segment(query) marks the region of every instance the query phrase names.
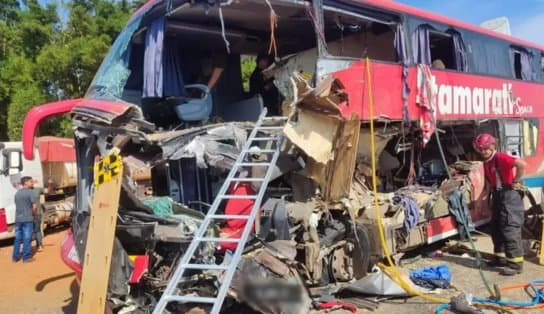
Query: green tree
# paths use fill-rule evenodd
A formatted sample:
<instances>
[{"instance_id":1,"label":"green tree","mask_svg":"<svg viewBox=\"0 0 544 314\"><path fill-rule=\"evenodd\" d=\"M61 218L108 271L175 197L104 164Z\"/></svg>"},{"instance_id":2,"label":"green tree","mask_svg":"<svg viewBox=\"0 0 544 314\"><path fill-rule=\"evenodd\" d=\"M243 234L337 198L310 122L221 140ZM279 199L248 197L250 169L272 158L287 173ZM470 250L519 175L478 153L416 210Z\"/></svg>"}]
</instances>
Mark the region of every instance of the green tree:
<instances>
[{"instance_id":1,"label":"green tree","mask_svg":"<svg viewBox=\"0 0 544 314\"><path fill-rule=\"evenodd\" d=\"M18 89L13 96L8 111L8 117L7 121L8 131L8 135L11 140L15 140L20 138L21 134L23 121L26 114L33 106L43 103L45 99L40 88L35 85L30 85L23 89Z\"/></svg>"},{"instance_id":2,"label":"green tree","mask_svg":"<svg viewBox=\"0 0 544 314\"><path fill-rule=\"evenodd\" d=\"M82 97L110 46L127 21L131 12L145 2L145 0L66 0L61 8L67 12L67 20L61 23L55 1L48 1L43 6L39 0L0 0L0 141L8 139L15 140L20 139L21 126L25 113L33 106L61 99ZM58 118L46 122L40 130L51 134L64 135L71 133L71 126L67 118Z\"/></svg>"},{"instance_id":3,"label":"green tree","mask_svg":"<svg viewBox=\"0 0 544 314\"><path fill-rule=\"evenodd\" d=\"M253 72L256 66L256 61L255 57L248 56L242 58L241 65L242 78L243 86L245 91L249 91L249 83L251 75Z\"/></svg>"},{"instance_id":4,"label":"green tree","mask_svg":"<svg viewBox=\"0 0 544 314\"><path fill-rule=\"evenodd\" d=\"M12 116L17 110L13 111L10 115L10 108L17 105L12 105L13 97L16 93L26 89L31 85L35 85L35 81L33 76L34 66L32 62L21 55L10 53L4 60L0 62L0 67L3 71L0 71L0 108L4 109L0 113L1 124L0 125L0 136L5 139L9 134L9 138L15 140L19 139L19 136L12 137L15 133L8 133L10 126L8 121L18 119L22 120L24 116L22 117L16 116Z\"/></svg>"}]
</instances>

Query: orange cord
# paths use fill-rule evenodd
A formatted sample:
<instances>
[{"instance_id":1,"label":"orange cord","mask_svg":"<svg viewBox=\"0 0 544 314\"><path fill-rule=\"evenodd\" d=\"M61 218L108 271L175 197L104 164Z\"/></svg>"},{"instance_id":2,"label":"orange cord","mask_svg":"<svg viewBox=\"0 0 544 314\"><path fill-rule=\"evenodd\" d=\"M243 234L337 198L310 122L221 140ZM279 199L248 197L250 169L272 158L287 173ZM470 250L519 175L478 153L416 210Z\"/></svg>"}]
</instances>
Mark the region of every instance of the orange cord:
<instances>
[{"instance_id":1,"label":"orange cord","mask_svg":"<svg viewBox=\"0 0 544 314\"><path fill-rule=\"evenodd\" d=\"M270 25L271 34L270 37L270 43L269 47L268 54L274 53L274 58L278 58L277 49L277 45L275 33L275 29L277 26L277 15L271 5L267 0L266 2L270 9L269 19Z\"/></svg>"},{"instance_id":2,"label":"orange cord","mask_svg":"<svg viewBox=\"0 0 544 314\"><path fill-rule=\"evenodd\" d=\"M529 285L527 284L512 284L514 285L509 285L499 288L499 291L505 291L529 287ZM533 306L522 307L510 306L504 306L510 309L537 309L544 308L544 303L540 303ZM544 284L532 284L536 287L544 287Z\"/></svg>"}]
</instances>

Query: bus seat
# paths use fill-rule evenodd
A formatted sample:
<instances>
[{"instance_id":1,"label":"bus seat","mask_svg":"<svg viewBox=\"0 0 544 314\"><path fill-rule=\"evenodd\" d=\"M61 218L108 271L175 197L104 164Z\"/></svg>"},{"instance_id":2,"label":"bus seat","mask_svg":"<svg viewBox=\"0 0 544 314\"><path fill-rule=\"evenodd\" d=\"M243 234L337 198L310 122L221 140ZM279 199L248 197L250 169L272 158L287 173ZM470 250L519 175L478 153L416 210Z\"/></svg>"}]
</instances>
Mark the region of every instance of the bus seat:
<instances>
[{"instance_id":1,"label":"bus seat","mask_svg":"<svg viewBox=\"0 0 544 314\"><path fill-rule=\"evenodd\" d=\"M185 88L188 89L197 89L201 91L203 95L201 98L188 98L184 99L181 103L175 106L175 111L178 118L182 121L200 121L208 119L211 113L213 105L213 101L212 96L209 89L207 85L199 84L194 84L190 85L186 85Z\"/></svg>"},{"instance_id":2,"label":"bus seat","mask_svg":"<svg viewBox=\"0 0 544 314\"><path fill-rule=\"evenodd\" d=\"M254 96L254 97L237 102L229 104L228 106L228 110L223 110L222 114L222 118L226 121L257 121L264 107L262 97L258 94Z\"/></svg>"},{"instance_id":3,"label":"bus seat","mask_svg":"<svg viewBox=\"0 0 544 314\"><path fill-rule=\"evenodd\" d=\"M142 104L142 90L125 89L124 88L122 96L122 99L132 104L139 106Z\"/></svg>"}]
</instances>

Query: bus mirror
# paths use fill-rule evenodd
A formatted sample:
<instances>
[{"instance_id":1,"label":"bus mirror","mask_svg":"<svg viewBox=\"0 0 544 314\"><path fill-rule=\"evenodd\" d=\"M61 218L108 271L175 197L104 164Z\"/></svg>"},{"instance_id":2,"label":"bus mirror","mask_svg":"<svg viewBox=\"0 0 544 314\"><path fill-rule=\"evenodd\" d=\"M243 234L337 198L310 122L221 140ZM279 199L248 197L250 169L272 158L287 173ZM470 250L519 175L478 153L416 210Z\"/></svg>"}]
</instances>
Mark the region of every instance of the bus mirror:
<instances>
[{"instance_id":1,"label":"bus mirror","mask_svg":"<svg viewBox=\"0 0 544 314\"><path fill-rule=\"evenodd\" d=\"M19 151L11 151L9 155L9 168L12 169L16 169L20 171L22 170L22 163L21 152Z\"/></svg>"},{"instance_id":2,"label":"bus mirror","mask_svg":"<svg viewBox=\"0 0 544 314\"><path fill-rule=\"evenodd\" d=\"M3 161L2 167L2 171L4 175L8 175L18 173L22 171L23 169L22 156L22 152L18 149L4 149L2 153Z\"/></svg>"}]
</instances>

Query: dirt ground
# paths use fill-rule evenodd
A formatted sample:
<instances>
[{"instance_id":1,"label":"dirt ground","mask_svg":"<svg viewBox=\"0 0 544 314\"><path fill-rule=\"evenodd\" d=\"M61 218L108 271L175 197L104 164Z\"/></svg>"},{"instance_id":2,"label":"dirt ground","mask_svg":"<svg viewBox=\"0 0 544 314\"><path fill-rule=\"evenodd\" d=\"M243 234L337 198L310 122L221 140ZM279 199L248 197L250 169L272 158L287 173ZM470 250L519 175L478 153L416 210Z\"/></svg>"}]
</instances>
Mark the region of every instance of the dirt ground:
<instances>
[{"instance_id":1,"label":"dirt ground","mask_svg":"<svg viewBox=\"0 0 544 314\"><path fill-rule=\"evenodd\" d=\"M60 258L60 245L64 237L65 230L60 230L47 235L44 240L45 250L36 254L36 260L30 264L11 263L12 241L0 243L0 273L2 277L0 281L0 313L75 313L78 287L73 272L63 264ZM447 263L452 274L452 285L456 288L442 291L439 295L449 298L463 291L479 297L487 297L488 294L475 266L474 259L452 254L444 254L444 256L435 258L422 257L402 267L406 271L414 268ZM409 314L434 313L439 304L429 302L418 297L382 300L378 309L372 313L381 314L404 313ZM508 285L518 283L525 283L533 279L544 279L544 267L537 264L535 258L526 258L524 274L511 277L504 277L491 270L483 270L490 284ZM476 245L479 251L486 253L492 252L491 238L481 235L476 235L477 240ZM503 299L510 299L522 301L528 301L528 295L522 290L503 292ZM520 310L519 313L544 313L544 309L539 310ZM362 310L358 313L367 313Z\"/></svg>"},{"instance_id":2,"label":"dirt ground","mask_svg":"<svg viewBox=\"0 0 544 314\"><path fill-rule=\"evenodd\" d=\"M11 241L0 241L0 313L14 313L18 314L35 313L40 314L75 313L77 305L77 284L74 273L62 262L60 255L60 247L65 234L65 228L47 233L44 239L44 251L35 253L33 262L23 264L20 260L17 264L11 261L13 246Z\"/></svg>"},{"instance_id":3,"label":"dirt ground","mask_svg":"<svg viewBox=\"0 0 544 314\"><path fill-rule=\"evenodd\" d=\"M427 266L433 266L442 264L446 264L449 268L452 275L452 288L437 295L450 299L451 296L457 295L462 292L471 294L475 297L486 298L490 296L480 276L474 258L468 257L463 257L457 254L446 254L442 257L430 258L426 257L418 259L414 262L402 267L407 271L411 269ZM494 284L501 286L524 283L537 279L544 279L544 266L539 265L536 257L530 257L526 256L524 266L524 272L519 275L506 277L499 274L495 271L484 267L484 275L492 289ZM379 310L372 312L378 314L404 313L408 314L431 313L435 312L438 304L427 301L419 297L391 300L383 301L380 305ZM494 252L490 237L482 234L474 234L476 248L482 254ZM523 289L504 291L500 294L503 300L512 300L524 302L532 301ZM544 313L544 308L540 309L526 310L516 310L520 313L536 314L537 313ZM449 244L454 244L458 241L449 241ZM446 310L442 313L453 313ZM469 246L468 242L462 245Z\"/></svg>"}]
</instances>

